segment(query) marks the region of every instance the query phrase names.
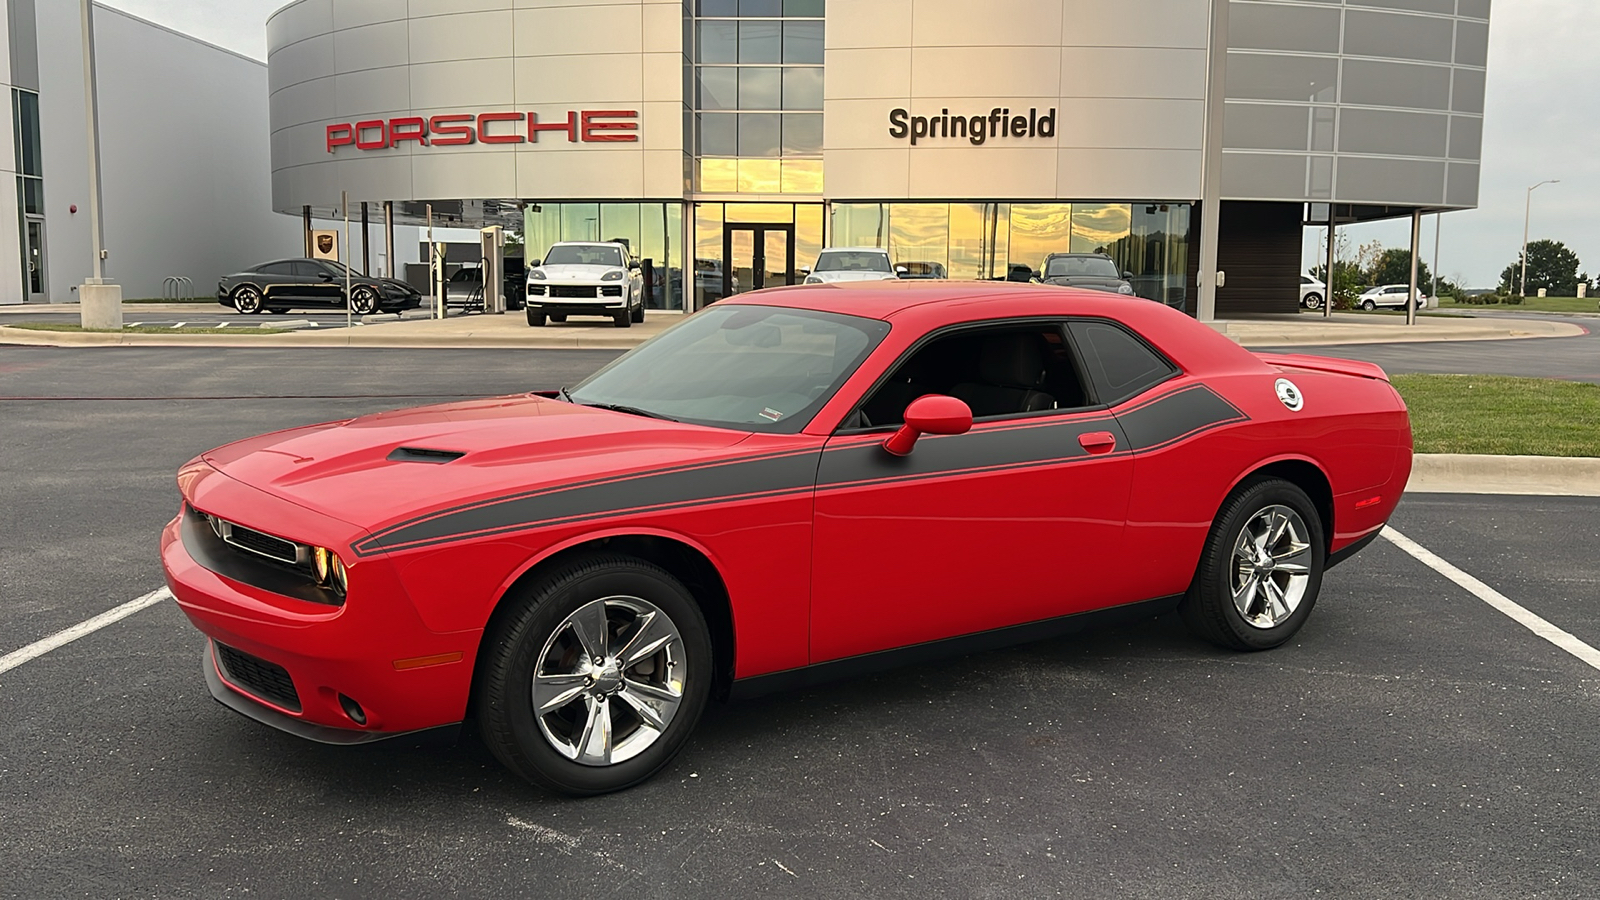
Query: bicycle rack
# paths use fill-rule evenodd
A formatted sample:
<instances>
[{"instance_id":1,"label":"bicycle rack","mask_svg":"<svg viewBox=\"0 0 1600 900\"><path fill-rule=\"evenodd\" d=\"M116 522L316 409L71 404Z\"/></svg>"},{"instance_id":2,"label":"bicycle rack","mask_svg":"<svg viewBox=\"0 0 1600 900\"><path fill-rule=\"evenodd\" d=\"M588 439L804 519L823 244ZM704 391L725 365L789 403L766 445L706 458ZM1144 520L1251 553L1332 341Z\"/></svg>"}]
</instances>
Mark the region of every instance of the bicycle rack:
<instances>
[{"instance_id":1,"label":"bicycle rack","mask_svg":"<svg viewBox=\"0 0 1600 900\"><path fill-rule=\"evenodd\" d=\"M181 302L195 299L193 280L185 276L168 276L163 281L163 299L175 302Z\"/></svg>"}]
</instances>

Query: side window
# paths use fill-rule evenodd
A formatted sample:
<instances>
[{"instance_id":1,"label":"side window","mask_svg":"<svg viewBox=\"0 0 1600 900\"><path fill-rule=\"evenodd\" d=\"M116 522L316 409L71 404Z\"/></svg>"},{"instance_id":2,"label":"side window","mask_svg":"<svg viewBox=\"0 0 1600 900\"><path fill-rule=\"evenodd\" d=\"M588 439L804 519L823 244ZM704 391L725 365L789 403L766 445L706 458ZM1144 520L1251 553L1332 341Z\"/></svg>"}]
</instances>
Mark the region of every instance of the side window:
<instances>
[{"instance_id":1,"label":"side window","mask_svg":"<svg viewBox=\"0 0 1600 900\"><path fill-rule=\"evenodd\" d=\"M314 263L308 262L297 262L292 263L293 269L293 274L302 278L317 278L324 274L327 274L327 270Z\"/></svg>"},{"instance_id":2,"label":"side window","mask_svg":"<svg viewBox=\"0 0 1600 900\"><path fill-rule=\"evenodd\" d=\"M292 264L287 262L279 262L260 266L256 271L263 275L271 277L285 277L293 275Z\"/></svg>"},{"instance_id":3,"label":"side window","mask_svg":"<svg viewBox=\"0 0 1600 900\"><path fill-rule=\"evenodd\" d=\"M1143 342L1121 326L1102 321L1075 321L1070 324L1072 334L1085 358L1086 366L1100 402L1110 405L1122 402L1169 378L1177 369Z\"/></svg>"},{"instance_id":4,"label":"side window","mask_svg":"<svg viewBox=\"0 0 1600 900\"><path fill-rule=\"evenodd\" d=\"M1059 324L1036 323L1025 325L966 329L934 339L906 357L861 406L850 428L901 425L907 405L925 394L946 394L965 401L977 420L1082 407L1088 402L1081 375Z\"/></svg>"}]
</instances>

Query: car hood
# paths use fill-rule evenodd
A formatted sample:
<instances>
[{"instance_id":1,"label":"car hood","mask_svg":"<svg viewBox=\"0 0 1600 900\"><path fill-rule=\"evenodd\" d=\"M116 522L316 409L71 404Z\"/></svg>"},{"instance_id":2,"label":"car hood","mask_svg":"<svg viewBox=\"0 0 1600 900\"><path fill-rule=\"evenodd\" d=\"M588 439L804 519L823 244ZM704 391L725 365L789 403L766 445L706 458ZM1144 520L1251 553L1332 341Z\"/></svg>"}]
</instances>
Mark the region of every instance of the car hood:
<instances>
[{"instance_id":1,"label":"car hood","mask_svg":"<svg viewBox=\"0 0 1600 900\"><path fill-rule=\"evenodd\" d=\"M220 447L203 455L204 461L230 478L303 507L371 531L447 506L459 506L572 483L703 459L750 438L749 433L686 424L585 407L533 395L514 395L386 412L263 435Z\"/></svg>"},{"instance_id":2,"label":"car hood","mask_svg":"<svg viewBox=\"0 0 1600 900\"><path fill-rule=\"evenodd\" d=\"M1121 288L1126 282L1121 279L1101 276L1079 276L1053 276L1043 279L1045 283L1060 286L1104 291L1114 293L1119 293Z\"/></svg>"},{"instance_id":3,"label":"car hood","mask_svg":"<svg viewBox=\"0 0 1600 900\"><path fill-rule=\"evenodd\" d=\"M622 272L622 267L614 266L574 264L559 264L538 267L537 271L544 273L546 282L588 282L599 281L607 272Z\"/></svg>"},{"instance_id":4,"label":"car hood","mask_svg":"<svg viewBox=\"0 0 1600 900\"><path fill-rule=\"evenodd\" d=\"M818 278L822 283L837 283L867 281L894 280L897 276L889 272L849 270L850 271L836 271L814 272L808 277Z\"/></svg>"}]
</instances>

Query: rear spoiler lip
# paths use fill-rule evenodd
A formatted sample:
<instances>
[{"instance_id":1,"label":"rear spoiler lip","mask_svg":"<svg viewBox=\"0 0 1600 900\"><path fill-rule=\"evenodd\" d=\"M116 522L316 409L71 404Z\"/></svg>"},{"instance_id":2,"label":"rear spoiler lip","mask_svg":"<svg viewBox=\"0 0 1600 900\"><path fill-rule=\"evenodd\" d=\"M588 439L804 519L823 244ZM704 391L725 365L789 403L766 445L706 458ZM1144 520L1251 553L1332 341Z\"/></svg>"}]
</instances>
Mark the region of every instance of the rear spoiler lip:
<instances>
[{"instance_id":1,"label":"rear spoiler lip","mask_svg":"<svg viewBox=\"0 0 1600 900\"><path fill-rule=\"evenodd\" d=\"M1376 364L1363 361L1342 359L1304 354L1287 354L1255 352L1256 357L1264 363L1282 369L1296 369L1361 377L1388 382L1389 378L1386 372Z\"/></svg>"}]
</instances>

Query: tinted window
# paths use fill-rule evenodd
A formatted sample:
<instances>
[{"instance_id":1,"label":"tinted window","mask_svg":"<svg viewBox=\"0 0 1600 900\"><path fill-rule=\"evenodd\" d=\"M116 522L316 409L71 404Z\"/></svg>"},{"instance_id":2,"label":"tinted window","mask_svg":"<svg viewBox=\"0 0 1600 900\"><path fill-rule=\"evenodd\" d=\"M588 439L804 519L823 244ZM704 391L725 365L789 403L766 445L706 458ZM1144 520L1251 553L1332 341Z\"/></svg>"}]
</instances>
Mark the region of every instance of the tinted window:
<instances>
[{"instance_id":1,"label":"tinted window","mask_svg":"<svg viewBox=\"0 0 1600 900\"><path fill-rule=\"evenodd\" d=\"M292 274L298 277L309 278L317 278L323 275L331 275L332 273L327 269L313 262L296 262L292 264Z\"/></svg>"},{"instance_id":2,"label":"tinted window","mask_svg":"<svg viewBox=\"0 0 1600 900\"><path fill-rule=\"evenodd\" d=\"M1172 366L1141 341L1121 327L1106 322L1076 321L1071 324L1071 330L1082 354L1101 403L1112 404L1122 402L1165 380L1175 371Z\"/></svg>"},{"instance_id":3,"label":"tinted window","mask_svg":"<svg viewBox=\"0 0 1600 900\"><path fill-rule=\"evenodd\" d=\"M1066 257L1053 257L1046 262L1044 277L1057 277L1086 276L1116 278L1120 277L1114 263L1109 259L1092 256L1068 256Z\"/></svg>"},{"instance_id":4,"label":"tinted window","mask_svg":"<svg viewBox=\"0 0 1600 900\"><path fill-rule=\"evenodd\" d=\"M256 270L259 274L275 276L289 276L293 274L293 264L288 262L278 262L258 266Z\"/></svg>"}]
</instances>

